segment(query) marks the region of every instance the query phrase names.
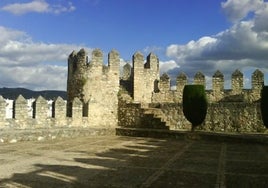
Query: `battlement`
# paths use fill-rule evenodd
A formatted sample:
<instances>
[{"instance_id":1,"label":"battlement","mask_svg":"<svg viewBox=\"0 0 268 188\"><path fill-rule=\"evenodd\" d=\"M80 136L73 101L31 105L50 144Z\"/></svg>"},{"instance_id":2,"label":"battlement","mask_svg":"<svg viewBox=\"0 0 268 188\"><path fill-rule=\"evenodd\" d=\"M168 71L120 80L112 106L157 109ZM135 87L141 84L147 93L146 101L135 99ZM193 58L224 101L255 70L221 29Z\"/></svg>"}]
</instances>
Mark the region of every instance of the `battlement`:
<instances>
[{"instance_id":1,"label":"battlement","mask_svg":"<svg viewBox=\"0 0 268 188\"><path fill-rule=\"evenodd\" d=\"M159 79L159 60L157 56L155 54L151 53L147 56L147 60L145 63L143 55L139 52L138 52L133 55L132 61L133 60L132 65L133 63L132 73L131 80L133 88L133 97L134 101L140 102L140 101L148 103L151 101L151 94L154 89L155 81Z\"/></svg>"},{"instance_id":2,"label":"battlement","mask_svg":"<svg viewBox=\"0 0 268 188\"><path fill-rule=\"evenodd\" d=\"M133 56L132 58L133 66L134 69L150 69L156 71L160 70L159 69L159 60L157 56L153 53L151 53L147 56L146 61L145 63L144 61L144 57L142 53L140 52L136 52Z\"/></svg>"},{"instance_id":3,"label":"battlement","mask_svg":"<svg viewBox=\"0 0 268 188\"><path fill-rule=\"evenodd\" d=\"M96 72L101 75L101 74L105 74L110 71L115 71L117 72L119 68L119 54L117 51L113 50L108 54L108 66L104 65L103 56L103 52L99 49L92 50L91 59L89 62L89 57L84 49L82 49L78 52L74 51L69 55L68 60L68 74L71 76L75 74L80 74L92 72Z\"/></svg>"},{"instance_id":4,"label":"battlement","mask_svg":"<svg viewBox=\"0 0 268 188\"><path fill-rule=\"evenodd\" d=\"M13 101L5 99L0 95L0 129L11 128L25 129L38 128L66 127L75 126L84 127L88 126L87 117L83 116L83 103L77 97L72 104L71 108L72 116L68 117L66 113L67 101L64 101L61 97L57 97L54 101L47 101L41 96L35 99L26 99L20 94L17 99Z\"/></svg>"},{"instance_id":5,"label":"battlement","mask_svg":"<svg viewBox=\"0 0 268 188\"><path fill-rule=\"evenodd\" d=\"M231 89L224 89L224 76L218 69L212 77L212 89L208 90L207 91L209 102L232 101L241 101L239 102L245 101L252 102L260 100L260 93L262 88L264 84L264 75L261 71L257 69L252 74L251 78L251 82L252 88L250 89L244 89L244 82L243 73L236 69L231 76ZM157 93L155 93L153 98L154 102L181 102L183 89L186 84L191 84L188 82L188 78L186 74L182 72L177 76L176 83L176 90L171 91L170 83L170 79L167 74L163 74L160 79L158 86L159 89ZM193 84L200 84L205 86L206 83L205 76L202 72L197 72L194 77L192 85ZM163 100L161 101L161 96L163 96Z\"/></svg>"},{"instance_id":6,"label":"battlement","mask_svg":"<svg viewBox=\"0 0 268 188\"><path fill-rule=\"evenodd\" d=\"M243 84L244 82L243 73L238 70L235 70L231 76L231 87L233 91L233 93L240 92L243 90ZM264 84L264 74L258 69L257 69L252 73L251 80L252 86L252 90L261 90ZM221 73L218 69L212 76L212 90L215 91L223 91L224 89L224 82L225 82L223 73ZM192 83L189 83L187 75L183 72L182 72L180 73L179 73L176 79L176 90L178 90L183 89L184 85ZM194 76L193 82L192 84L200 84L205 86L206 85L206 81L205 76L202 72L197 72ZM166 73L164 73L160 78L160 82L166 82L170 83L170 79Z\"/></svg>"},{"instance_id":7,"label":"battlement","mask_svg":"<svg viewBox=\"0 0 268 188\"><path fill-rule=\"evenodd\" d=\"M122 87L124 87L130 94L135 102L146 103L159 102L157 103L166 102L181 102L183 89L186 84L200 84L206 86L206 77L202 72L198 72L194 75L193 82L190 83L186 74L182 72L177 75L176 82L176 90L172 89L171 82L169 75L165 73L160 76L159 67L159 60L157 56L151 53L147 56L146 62L142 53L138 52L133 55L132 62L132 67L128 62L123 68L123 74L120 82ZM225 81L223 73L218 70L211 76L212 86L207 92L209 102L238 101L237 102L245 101L252 102L260 100L260 92L264 84L264 74L258 69L253 72L251 78L252 89L244 89L244 74L238 69L231 74L231 89L224 89Z\"/></svg>"},{"instance_id":8,"label":"battlement","mask_svg":"<svg viewBox=\"0 0 268 188\"><path fill-rule=\"evenodd\" d=\"M93 80L98 80L99 84L101 81L108 82L113 82L115 77L117 78L119 75L119 62L120 64L119 53L113 49L108 55L108 65L104 65L103 56L103 52L99 49L92 50L91 59L90 61L84 49L82 49L78 52L73 51L69 56L68 61L68 78L67 82L68 100L72 101L76 97L80 98L86 102L90 100L87 96L86 90L89 86L88 81L92 84Z\"/></svg>"}]
</instances>

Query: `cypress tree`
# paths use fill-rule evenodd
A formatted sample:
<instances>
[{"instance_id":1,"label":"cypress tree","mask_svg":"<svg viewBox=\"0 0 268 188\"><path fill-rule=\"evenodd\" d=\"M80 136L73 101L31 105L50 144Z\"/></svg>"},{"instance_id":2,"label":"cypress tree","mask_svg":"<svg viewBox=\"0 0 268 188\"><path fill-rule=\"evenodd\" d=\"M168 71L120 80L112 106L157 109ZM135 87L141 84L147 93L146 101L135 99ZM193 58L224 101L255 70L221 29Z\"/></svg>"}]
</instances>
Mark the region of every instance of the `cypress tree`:
<instances>
[{"instance_id":1,"label":"cypress tree","mask_svg":"<svg viewBox=\"0 0 268 188\"><path fill-rule=\"evenodd\" d=\"M268 86L263 86L261 93L261 102L260 100L261 113L263 122L266 128L268 128Z\"/></svg>"},{"instance_id":2,"label":"cypress tree","mask_svg":"<svg viewBox=\"0 0 268 188\"><path fill-rule=\"evenodd\" d=\"M184 115L188 121L190 121L192 125L192 131L193 131L195 127L201 124L205 119L207 112L207 101L206 96L205 89L203 85L185 85L184 89L183 90L183 111Z\"/></svg>"}]
</instances>

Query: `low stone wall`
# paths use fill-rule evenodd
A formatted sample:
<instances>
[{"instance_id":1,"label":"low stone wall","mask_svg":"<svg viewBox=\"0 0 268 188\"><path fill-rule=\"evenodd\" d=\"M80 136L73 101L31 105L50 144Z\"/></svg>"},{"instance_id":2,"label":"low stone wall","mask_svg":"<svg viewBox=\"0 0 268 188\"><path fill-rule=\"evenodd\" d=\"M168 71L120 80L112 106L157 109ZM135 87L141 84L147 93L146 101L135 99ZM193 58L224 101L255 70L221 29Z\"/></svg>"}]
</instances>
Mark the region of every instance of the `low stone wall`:
<instances>
[{"instance_id":1,"label":"low stone wall","mask_svg":"<svg viewBox=\"0 0 268 188\"><path fill-rule=\"evenodd\" d=\"M143 111L141 107L141 104L129 103L125 103L121 101L120 104L120 106L118 114L118 126L123 127L130 127L134 128L136 127L140 127L142 120L143 115Z\"/></svg>"},{"instance_id":2,"label":"low stone wall","mask_svg":"<svg viewBox=\"0 0 268 188\"><path fill-rule=\"evenodd\" d=\"M264 132L266 128L263 124L261 116L260 108L260 104L258 103L231 102L225 102L223 103L211 103L208 105L208 109L206 118L203 124L196 129L201 130L217 132ZM176 130L183 130L185 129L190 130L191 126L190 122L184 117L182 109L182 104L164 104L160 105L161 110L162 108L163 113L166 117L171 129Z\"/></svg>"},{"instance_id":3,"label":"low stone wall","mask_svg":"<svg viewBox=\"0 0 268 188\"><path fill-rule=\"evenodd\" d=\"M67 126L72 127L98 127L104 128L115 127L117 124L109 122L111 123L102 124L97 121L91 122L97 118L93 119L88 114L83 112L85 106L83 104L78 98L75 98L70 106L71 116L67 116L67 102L60 97L54 100L51 104L42 97L41 96L36 99L32 99L28 100L21 95L14 101L3 99L0 95L0 129L5 129L12 128L21 129L44 128L51 128ZM110 119L105 118L107 122Z\"/></svg>"},{"instance_id":4,"label":"low stone wall","mask_svg":"<svg viewBox=\"0 0 268 188\"><path fill-rule=\"evenodd\" d=\"M234 103L228 102L224 103L214 103L209 105L209 106L205 123L202 127L203 130L206 130L220 132L265 132L265 126L263 125L260 108L260 103L254 103L232 102Z\"/></svg>"},{"instance_id":5,"label":"low stone wall","mask_svg":"<svg viewBox=\"0 0 268 188\"><path fill-rule=\"evenodd\" d=\"M83 136L102 135L111 134L115 135L115 130L116 124L112 127L107 126L103 126L90 123L88 116L83 116L83 104L77 97L73 100L71 108L71 117L66 116L66 101L59 97L50 104L43 97L39 97L36 99L26 100L21 94L15 101L5 100L0 95L0 143L13 143L21 141L35 141L50 140Z\"/></svg>"},{"instance_id":6,"label":"low stone wall","mask_svg":"<svg viewBox=\"0 0 268 188\"><path fill-rule=\"evenodd\" d=\"M72 127L62 127L58 128L46 128L24 129L17 129L13 128L9 129L0 129L0 144L3 143L14 143L22 141L38 141L49 140L62 139L78 137L94 136L105 135L115 135L115 129L103 128L88 128L76 127L78 128Z\"/></svg>"},{"instance_id":7,"label":"low stone wall","mask_svg":"<svg viewBox=\"0 0 268 188\"><path fill-rule=\"evenodd\" d=\"M261 118L260 105L258 102L254 103L236 102L225 102L221 103L211 103L208 105L208 109L206 118L204 122L201 126L197 127L197 130L201 130L215 132L221 132L252 133L261 133L266 131ZM171 130L191 130L191 124L184 116L181 103L162 103L160 104L150 104L149 107L157 108L161 109L162 113L162 117L166 122ZM137 127L139 121L141 116L142 110L140 105L136 104L128 104L120 108L119 113L120 114L119 119L119 126L132 128Z\"/></svg>"},{"instance_id":8,"label":"low stone wall","mask_svg":"<svg viewBox=\"0 0 268 188\"><path fill-rule=\"evenodd\" d=\"M151 104L148 106L152 107L156 107L161 109L162 111L163 118L167 123L171 130L191 130L191 124L185 117L182 110L182 104L180 103L164 103L160 104Z\"/></svg>"}]
</instances>

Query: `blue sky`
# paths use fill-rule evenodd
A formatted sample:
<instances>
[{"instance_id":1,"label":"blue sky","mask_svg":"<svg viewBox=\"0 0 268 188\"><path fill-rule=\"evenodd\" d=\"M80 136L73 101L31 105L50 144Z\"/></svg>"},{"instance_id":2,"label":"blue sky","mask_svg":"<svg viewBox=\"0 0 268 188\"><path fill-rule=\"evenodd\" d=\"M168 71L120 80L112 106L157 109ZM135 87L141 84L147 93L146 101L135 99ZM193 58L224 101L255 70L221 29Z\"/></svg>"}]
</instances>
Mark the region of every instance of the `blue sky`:
<instances>
[{"instance_id":1,"label":"blue sky","mask_svg":"<svg viewBox=\"0 0 268 188\"><path fill-rule=\"evenodd\" d=\"M211 85L211 77L217 69L224 73L226 80L226 87L228 87L230 76L235 69L241 70L245 77L245 87L250 88L250 75L257 67L266 74L268 69L268 16L268 2L263 0L78 0L0 0L0 87L25 87L36 90L51 89L66 90L67 62L68 55L74 50L78 51L82 47L88 51L89 55L92 49L101 48L106 56L110 50L115 49L120 53L123 65L125 61L130 61L136 51L142 52L145 57L152 51L159 56L161 69L161 73L167 72L173 80L183 70L191 79L197 71L201 71L206 75L208 85Z\"/></svg>"}]
</instances>

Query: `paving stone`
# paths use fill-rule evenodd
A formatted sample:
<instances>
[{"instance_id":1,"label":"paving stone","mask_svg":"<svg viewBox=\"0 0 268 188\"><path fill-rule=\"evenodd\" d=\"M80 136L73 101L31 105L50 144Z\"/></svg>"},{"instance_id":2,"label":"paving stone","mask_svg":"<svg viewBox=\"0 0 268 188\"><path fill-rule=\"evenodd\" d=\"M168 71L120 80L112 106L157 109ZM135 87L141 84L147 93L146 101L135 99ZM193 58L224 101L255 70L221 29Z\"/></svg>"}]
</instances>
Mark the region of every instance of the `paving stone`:
<instances>
[{"instance_id":1,"label":"paving stone","mask_svg":"<svg viewBox=\"0 0 268 188\"><path fill-rule=\"evenodd\" d=\"M53 187L163 187L258 187L267 187L268 177L267 145L255 143L231 143L197 140L182 140L105 136L84 136L86 137L69 138L58 140L31 141L14 143L2 143L0 149L0 187L36 187L40 188Z\"/></svg>"}]
</instances>

